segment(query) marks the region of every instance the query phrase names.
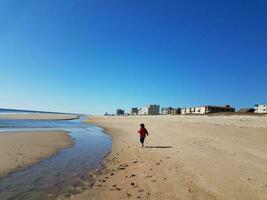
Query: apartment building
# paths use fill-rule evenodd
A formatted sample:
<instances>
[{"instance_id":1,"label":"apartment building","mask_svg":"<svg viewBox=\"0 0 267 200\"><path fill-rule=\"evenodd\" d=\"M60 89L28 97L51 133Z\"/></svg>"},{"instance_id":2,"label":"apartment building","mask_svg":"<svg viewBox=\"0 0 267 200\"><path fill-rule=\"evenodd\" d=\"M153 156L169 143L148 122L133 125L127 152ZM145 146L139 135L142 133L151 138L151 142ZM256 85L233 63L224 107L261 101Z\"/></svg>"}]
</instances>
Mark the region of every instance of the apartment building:
<instances>
[{"instance_id":1,"label":"apartment building","mask_svg":"<svg viewBox=\"0 0 267 200\"><path fill-rule=\"evenodd\" d=\"M140 110L139 108L138 114L141 115L159 115L160 111L160 106L158 105L148 105L144 107L143 106Z\"/></svg>"},{"instance_id":2,"label":"apartment building","mask_svg":"<svg viewBox=\"0 0 267 200\"><path fill-rule=\"evenodd\" d=\"M186 108L182 108L181 113L182 114L202 114L202 115L211 113L228 112L235 112L235 108L234 108L229 105L222 106L218 106L206 105L207 106L194 107Z\"/></svg>"},{"instance_id":3,"label":"apartment building","mask_svg":"<svg viewBox=\"0 0 267 200\"><path fill-rule=\"evenodd\" d=\"M256 104L255 107L255 113L267 113L267 104Z\"/></svg>"}]
</instances>

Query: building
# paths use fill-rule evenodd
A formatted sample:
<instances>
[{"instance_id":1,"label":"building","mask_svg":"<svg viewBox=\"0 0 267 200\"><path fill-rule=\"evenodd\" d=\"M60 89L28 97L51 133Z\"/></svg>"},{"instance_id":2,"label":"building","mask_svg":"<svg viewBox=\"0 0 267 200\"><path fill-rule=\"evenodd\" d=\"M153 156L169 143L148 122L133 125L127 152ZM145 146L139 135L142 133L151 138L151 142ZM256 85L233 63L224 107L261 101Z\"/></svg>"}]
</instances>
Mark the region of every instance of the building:
<instances>
[{"instance_id":1,"label":"building","mask_svg":"<svg viewBox=\"0 0 267 200\"><path fill-rule=\"evenodd\" d=\"M134 107L136 108L131 108L130 111L130 115L138 115L138 108Z\"/></svg>"},{"instance_id":2,"label":"building","mask_svg":"<svg viewBox=\"0 0 267 200\"><path fill-rule=\"evenodd\" d=\"M141 115L159 115L160 110L160 106L158 105L148 105L144 107L140 109L139 108L138 114Z\"/></svg>"},{"instance_id":3,"label":"building","mask_svg":"<svg viewBox=\"0 0 267 200\"><path fill-rule=\"evenodd\" d=\"M203 114L201 115L206 114L212 113L227 112L235 112L235 108L232 107L228 105L224 106L217 106L205 105L207 106L194 107L188 108L184 108L181 110L181 114Z\"/></svg>"},{"instance_id":4,"label":"building","mask_svg":"<svg viewBox=\"0 0 267 200\"><path fill-rule=\"evenodd\" d=\"M187 114L187 108L182 108L181 111L182 116L183 115Z\"/></svg>"},{"instance_id":5,"label":"building","mask_svg":"<svg viewBox=\"0 0 267 200\"><path fill-rule=\"evenodd\" d=\"M171 107L165 108L167 107L163 107L161 110L161 115L168 115L172 113L172 109L173 110L175 109Z\"/></svg>"},{"instance_id":6,"label":"building","mask_svg":"<svg viewBox=\"0 0 267 200\"><path fill-rule=\"evenodd\" d=\"M171 112L172 115L176 115L181 114L181 108L175 108L177 109L174 108Z\"/></svg>"},{"instance_id":7,"label":"building","mask_svg":"<svg viewBox=\"0 0 267 200\"><path fill-rule=\"evenodd\" d=\"M186 114L193 114L195 112L195 108L191 107L189 108L182 108L181 110L181 114L185 115Z\"/></svg>"},{"instance_id":8,"label":"building","mask_svg":"<svg viewBox=\"0 0 267 200\"><path fill-rule=\"evenodd\" d=\"M163 107L161 110L161 115L170 115L170 114L174 115L181 114L181 108L177 108L167 107L169 108Z\"/></svg>"},{"instance_id":9,"label":"building","mask_svg":"<svg viewBox=\"0 0 267 200\"><path fill-rule=\"evenodd\" d=\"M267 113L267 104L256 104L255 107L255 113Z\"/></svg>"},{"instance_id":10,"label":"building","mask_svg":"<svg viewBox=\"0 0 267 200\"><path fill-rule=\"evenodd\" d=\"M125 114L124 110L120 109L117 109L116 114L117 116L124 115Z\"/></svg>"}]
</instances>

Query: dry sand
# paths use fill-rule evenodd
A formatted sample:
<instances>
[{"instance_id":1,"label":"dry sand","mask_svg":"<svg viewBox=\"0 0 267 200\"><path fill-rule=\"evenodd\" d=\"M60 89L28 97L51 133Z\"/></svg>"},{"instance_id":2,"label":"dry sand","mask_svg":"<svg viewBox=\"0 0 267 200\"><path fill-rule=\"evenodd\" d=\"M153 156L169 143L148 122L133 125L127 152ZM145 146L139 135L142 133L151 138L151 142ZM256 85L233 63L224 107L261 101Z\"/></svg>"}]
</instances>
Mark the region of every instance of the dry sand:
<instances>
[{"instance_id":1,"label":"dry sand","mask_svg":"<svg viewBox=\"0 0 267 200\"><path fill-rule=\"evenodd\" d=\"M63 131L30 131L26 132L8 132L0 133L0 175L4 175L9 172L19 168L23 168L38 162L39 161L44 158L46 158L54 154L62 148L70 147L73 142L67 134Z\"/></svg>"},{"instance_id":2,"label":"dry sand","mask_svg":"<svg viewBox=\"0 0 267 200\"><path fill-rule=\"evenodd\" d=\"M32 114L0 114L0 119L21 119L38 120L66 120L75 119L79 118L79 116L74 114L53 114L39 113L36 113Z\"/></svg>"},{"instance_id":3,"label":"dry sand","mask_svg":"<svg viewBox=\"0 0 267 200\"><path fill-rule=\"evenodd\" d=\"M104 128L113 138L113 147L112 152L106 160L106 168L102 175L96 176L96 182L91 189L72 197L76 200L99 199L146 199L159 200L163 199L196 200L266 200L267 192L267 118L236 116L225 117L179 116L161 116L149 117L134 116L130 117L92 117L88 121ZM146 141L146 148L141 148L137 132L140 123L145 123L150 134Z\"/></svg>"}]
</instances>

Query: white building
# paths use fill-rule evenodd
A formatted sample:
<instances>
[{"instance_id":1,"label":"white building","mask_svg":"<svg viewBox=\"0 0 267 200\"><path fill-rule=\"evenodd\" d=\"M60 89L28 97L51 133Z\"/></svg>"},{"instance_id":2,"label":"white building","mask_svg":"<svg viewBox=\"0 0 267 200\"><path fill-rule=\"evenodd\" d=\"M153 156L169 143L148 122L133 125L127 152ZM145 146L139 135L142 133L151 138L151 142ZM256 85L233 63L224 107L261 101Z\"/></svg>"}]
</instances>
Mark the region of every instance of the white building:
<instances>
[{"instance_id":1,"label":"white building","mask_svg":"<svg viewBox=\"0 0 267 200\"><path fill-rule=\"evenodd\" d=\"M181 114L185 114L183 115L188 114L193 114L195 112L195 108L193 107L189 107L191 108L182 108L181 110Z\"/></svg>"},{"instance_id":2,"label":"white building","mask_svg":"<svg viewBox=\"0 0 267 200\"><path fill-rule=\"evenodd\" d=\"M255 113L267 113L267 104L258 104L256 105L255 106Z\"/></svg>"},{"instance_id":3,"label":"white building","mask_svg":"<svg viewBox=\"0 0 267 200\"><path fill-rule=\"evenodd\" d=\"M140 115L159 115L160 110L160 106L158 105L148 105L144 107L139 110L138 113Z\"/></svg>"},{"instance_id":4,"label":"white building","mask_svg":"<svg viewBox=\"0 0 267 200\"><path fill-rule=\"evenodd\" d=\"M181 110L181 114L203 114L201 115L206 114L212 113L225 112L235 112L235 108L232 107L228 105L224 106L217 106L205 105L207 106L194 107L188 108L184 108Z\"/></svg>"}]
</instances>

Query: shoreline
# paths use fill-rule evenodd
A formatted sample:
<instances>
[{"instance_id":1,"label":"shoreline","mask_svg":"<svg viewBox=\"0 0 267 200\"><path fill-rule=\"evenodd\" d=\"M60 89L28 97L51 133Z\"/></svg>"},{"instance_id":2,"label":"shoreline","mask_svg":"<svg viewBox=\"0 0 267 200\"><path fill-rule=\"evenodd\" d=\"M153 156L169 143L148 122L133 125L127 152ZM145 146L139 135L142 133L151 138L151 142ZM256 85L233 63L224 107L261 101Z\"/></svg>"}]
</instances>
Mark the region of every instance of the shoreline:
<instances>
[{"instance_id":1,"label":"shoreline","mask_svg":"<svg viewBox=\"0 0 267 200\"><path fill-rule=\"evenodd\" d=\"M0 177L7 176L11 173L21 170L36 164L43 160L48 158L58 153L61 149L73 147L74 141L70 137L67 132L63 131L7 131L0 133L0 155L1 159L0 168Z\"/></svg>"},{"instance_id":2,"label":"shoreline","mask_svg":"<svg viewBox=\"0 0 267 200\"><path fill-rule=\"evenodd\" d=\"M185 121L172 116L156 117L143 116L133 117L111 117L89 116L86 121L99 127L103 128L104 132L108 134L112 137L112 151L104 161L105 167L100 175L95 175L95 183L93 187L83 193L73 196L74 200L84 200L89 198L96 199L137 199L203 199L207 200L212 199L243 199L247 198L260 199L267 195L266 191L267 183L263 182L267 178L264 172L264 167L267 163L266 147L265 143L267 139L266 118L258 121L258 118L222 117L210 117L204 121L202 117L188 118L187 116ZM140 122L144 122L151 134L147 139L147 148L140 148L136 131Z\"/></svg>"}]
</instances>

